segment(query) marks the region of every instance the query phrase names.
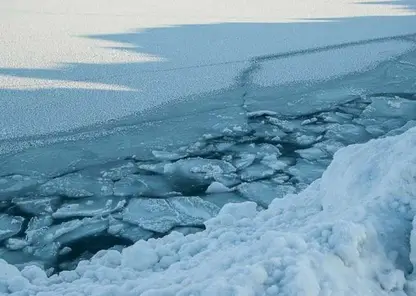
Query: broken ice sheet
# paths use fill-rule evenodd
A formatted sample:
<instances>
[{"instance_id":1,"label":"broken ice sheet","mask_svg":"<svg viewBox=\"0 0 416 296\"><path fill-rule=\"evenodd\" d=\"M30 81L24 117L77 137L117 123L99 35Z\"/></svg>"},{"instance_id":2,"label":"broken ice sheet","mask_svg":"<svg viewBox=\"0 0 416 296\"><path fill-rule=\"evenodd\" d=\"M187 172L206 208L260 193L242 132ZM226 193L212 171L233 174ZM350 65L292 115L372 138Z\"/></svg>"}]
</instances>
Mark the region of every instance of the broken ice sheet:
<instances>
[{"instance_id":1,"label":"broken ice sheet","mask_svg":"<svg viewBox=\"0 0 416 296\"><path fill-rule=\"evenodd\" d=\"M45 180L40 177L33 176L13 175L9 175L11 176L0 177L0 200L18 194L23 194L29 192L33 190L40 184Z\"/></svg>"},{"instance_id":2,"label":"broken ice sheet","mask_svg":"<svg viewBox=\"0 0 416 296\"><path fill-rule=\"evenodd\" d=\"M85 218L81 220L75 220L63 223L58 225L54 225L50 228L46 234L47 238L59 243L61 247L75 241L102 233L107 230L109 223L107 219L95 218Z\"/></svg>"},{"instance_id":3,"label":"broken ice sheet","mask_svg":"<svg viewBox=\"0 0 416 296\"><path fill-rule=\"evenodd\" d=\"M224 193L226 192L222 193L217 193L209 194L205 196L202 197L204 200L214 204L221 209L225 204L230 203L240 203L246 201L246 199L245 199L237 193L235 192L230 192Z\"/></svg>"},{"instance_id":4,"label":"broken ice sheet","mask_svg":"<svg viewBox=\"0 0 416 296\"><path fill-rule=\"evenodd\" d=\"M201 190L205 191L208 186L214 181L218 181L225 184L227 186L229 185L226 179L226 175L231 175L236 172L236 168L231 164L225 161L214 159L192 158L180 160L174 163L165 165L165 174L169 180L173 185L175 190L185 193L191 193L197 190Z\"/></svg>"},{"instance_id":5,"label":"broken ice sheet","mask_svg":"<svg viewBox=\"0 0 416 296\"><path fill-rule=\"evenodd\" d=\"M233 148L229 151L235 153L241 158L248 154L257 156L255 157L257 158L261 158L267 155L274 154L279 157L282 154L280 150L277 146L267 143L263 143L259 144L253 143L248 144L244 144L236 145L232 147Z\"/></svg>"},{"instance_id":6,"label":"broken ice sheet","mask_svg":"<svg viewBox=\"0 0 416 296\"><path fill-rule=\"evenodd\" d=\"M258 181L260 182L246 183L241 184L237 188L238 192L247 200L255 202L262 207L267 208L270 203L276 198L280 198L284 197L287 193L293 193L295 190L293 186L289 185L277 185L276 183L268 181Z\"/></svg>"},{"instance_id":7,"label":"broken ice sheet","mask_svg":"<svg viewBox=\"0 0 416 296\"><path fill-rule=\"evenodd\" d=\"M368 141L372 137L366 130L363 126L359 125L349 124L335 124L331 125L325 135L325 139L337 140L346 144L360 143Z\"/></svg>"},{"instance_id":8,"label":"broken ice sheet","mask_svg":"<svg viewBox=\"0 0 416 296\"><path fill-rule=\"evenodd\" d=\"M32 217L29 221L28 225L25 232L26 234L26 240L30 243L35 243L40 240L44 238L43 237L48 228L52 225L53 221L52 217L50 216L38 216L36 217Z\"/></svg>"},{"instance_id":9,"label":"broken ice sheet","mask_svg":"<svg viewBox=\"0 0 416 296\"><path fill-rule=\"evenodd\" d=\"M169 204L176 210L179 216L181 222L180 226L195 226L202 225L207 220L217 215L220 209L219 207L212 203L204 200L199 197L193 196L181 196L177 197L173 197L168 199Z\"/></svg>"},{"instance_id":10,"label":"broken ice sheet","mask_svg":"<svg viewBox=\"0 0 416 296\"><path fill-rule=\"evenodd\" d=\"M120 237L131 241L136 242L140 240L146 240L152 237L155 233L151 231L145 229L137 225L133 224L123 221L112 218L110 218L110 224L108 229L108 233L116 237Z\"/></svg>"},{"instance_id":11,"label":"broken ice sheet","mask_svg":"<svg viewBox=\"0 0 416 296\"><path fill-rule=\"evenodd\" d=\"M299 154L301 158L303 158L309 160L313 160L325 158L329 158L330 156L322 149L318 147L314 146L309 148L296 150L295 152Z\"/></svg>"},{"instance_id":12,"label":"broken ice sheet","mask_svg":"<svg viewBox=\"0 0 416 296\"><path fill-rule=\"evenodd\" d=\"M56 195L63 196L71 198L80 198L94 196L108 196L113 194L112 184L111 180L100 178L94 178L87 174L75 173L64 175L64 176L53 179L40 186L39 190L42 195Z\"/></svg>"},{"instance_id":13,"label":"broken ice sheet","mask_svg":"<svg viewBox=\"0 0 416 296\"><path fill-rule=\"evenodd\" d=\"M114 195L117 196L128 197L126 196L135 197L145 196L150 197L162 197L176 195L178 194L172 188L168 182L163 176L157 175L130 175L125 177L118 181L114 185Z\"/></svg>"},{"instance_id":14,"label":"broken ice sheet","mask_svg":"<svg viewBox=\"0 0 416 296\"><path fill-rule=\"evenodd\" d=\"M17 216L13 216L6 214L0 214L0 241L4 240L13 236L17 234L21 231L24 220L24 218L22 217Z\"/></svg>"},{"instance_id":15,"label":"broken ice sheet","mask_svg":"<svg viewBox=\"0 0 416 296\"><path fill-rule=\"evenodd\" d=\"M114 167L107 170L105 170L101 171L101 176L104 178L108 178L112 180L113 181L117 181L126 176L137 173L139 170L137 166L134 162L130 161L126 161L126 162Z\"/></svg>"},{"instance_id":16,"label":"broken ice sheet","mask_svg":"<svg viewBox=\"0 0 416 296\"><path fill-rule=\"evenodd\" d=\"M173 207L164 199L132 198L126 208L124 209L122 217L123 221L138 225L144 229L160 233L165 233L175 226L180 226L180 219Z\"/></svg>"},{"instance_id":17,"label":"broken ice sheet","mask_svg":"<svg viewBox=\"0 0 416 296\"><path fill-rule=\"evenodd\" d=\"M72 201L65 203L51 215L58 219L74 217L85 217L100 216L107 215L111 213L122 209L126 202L124 198L116 197L94 197L90 198L86 198L78 201Z\"/></svg>"},{"instance_id":18,"label":"broken ice sheet","mask_svg":"<svg viewBox=\"0 0 416 296\"><path fill-rule=\"evenodd\" d=\"M235 159L233 163L237 169L241 170L251 165L253 165L252 164L256 158L256 156L255 154L245 153L240 153Z\"/></svg>"},{"instance_id":19,"label":"broken ice sheet","mask_svg":"<svg viewBox=\"0 0 416 296\"><path fill-rule=\"evenodd\" d=\"M242 170L240 176L243 181L251 182L254 181L267 178L273 176L276 171L268 166L267 166L263 164L254 164Z\"/></svg>"},{"instance_id":20,"label":"broken ice sheet","mask_svg":"<svg viewBox=\"0 0 416 296\"><path fill-rule=\"evenodd\" d=\"M59 206L61 202L61 198L56 196L48 197L39 197L33 196L35 197L24 197L14 198L12 201L20 210L28 214L37 216L40 215L50 214L56 210Z\"/></svg>"},{"instance_id":21,"label":"broken ice sheet","mask_svg":"<svg viewBox=\"0 0 416 296\"><path fill-rule=\"evenodd\" d=\"M321 177L326 167L326 164L315 161L314 162L303 159L299 159L296 164L288 169L288 171L298 183L309 184Z\"/></svg>"},{"instance_id":22,"label":"broken ice sheet","mask_svg":"<svg viewBox=\"0 0 416 296\"><path fill-rule=\"evenodd\" d=\"M401 118L406 121L416 119L416 101L397 97L371 97L371 104L367 106L363 113L363 117L371 118L378 117L391 117Z\"/></svg>"},{"instance_id":23,"label":"broken ice sheet","mask_svg":"<svg viewBox=\"0 0 416 296\"><path fill-rule=\"evenodd\" d=\"M264 156L260 163L272 169L277 171L282 170L286 168L290 165L291 161L286 158L277 158L279 157L275 154L270 154L265 156Z\"/></svg>"},{"instance_id":24,"label":"broken ice sheet","mask_svg":"<svg viewBox=\"0 0 416 296\"><path fill-rule=\"evenodd\" d=\"M59 254L60 248L85 238L95 236L106 232L109 224L107 219L85 218L81 220L73 220L54 225L41 227L41 228L32 230L31 237L31 245L25 248L26 251L46 261L55 260Z\"/></svg>"},{"instance_id":25,"label":"broken ice sheet","mask_svg":"<svg viewBox=\"0 0 416 296\"><path fill-rule=\"evenodd\" d=\"M166 161L166 160L173 161L178 160L187 156L184 153L182 154L177 152L173 152L163 151L153 150L152 152L153 156L159 160Z\"/></svg>"}]
</instances>

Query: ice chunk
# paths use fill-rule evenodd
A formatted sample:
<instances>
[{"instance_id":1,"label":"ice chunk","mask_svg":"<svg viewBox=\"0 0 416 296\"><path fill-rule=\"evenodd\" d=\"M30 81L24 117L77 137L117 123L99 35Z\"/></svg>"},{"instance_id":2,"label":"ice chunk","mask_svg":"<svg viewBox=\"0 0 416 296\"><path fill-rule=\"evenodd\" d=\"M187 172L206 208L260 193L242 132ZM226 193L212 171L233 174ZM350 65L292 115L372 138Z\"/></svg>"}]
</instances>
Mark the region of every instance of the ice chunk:
<instances>
[{"instance_id":1,"label":"ice chunk","mask_svg":"<svg viewBox=\"0 0 416 296\"><path fill-rule=\"evenodd\" d=\"M304 125L309 125L317 122L319 120L315 117L311 117L313 118L306 119L301 122L302 127Z\"/></svg>"},{"instance_id":2,"label":"ice chunk","mask_svg":"<svg viewBox=\"0 0 416 296\"><path fill-rule=\"evenodd\" d=\"M29 221L26 231L25 230L26 236L26 240L30 243L34 243L42 239L43 239L44 235L48 228L52 225L53 221L52 217L50 216L39 216L37 217L32 217Z\"/></svg>"},{"instance_id":3,"label":"ice chunk","mask_svg":"<svg viewBox=\"0 0 416 296\"><path fill-rule=\"evenodd\" d=\"M108 170L105 170L101 172L101 176L104 178L108 178L114 181L117 181L126 176L137 173L139 171L138 167L135 163L131 161L127 161L127 162L120 165L116 167L114 167Z\"/></svg>"},{"instance_id":4,"label":"ice chunk","mask_svg":"<svg viewBox=\"0 0 416 296\"><path fill-rule=\"evenodd\" d=\"M274 175L275 172L276 171L268 166L261 164L255 164L253 165L248 167L241 171L241 175L240 176L243 181L247 181L249 182L253 181L270 177Z\"/></svg>"},{"instance_id":5,"label":"ice chunk","mask_svg":"<svg viewBox=\"0 0 416 296\"><path fill-rule=\"evenodd\" d=\"M353 119L353 115L345 113L339 112L324 112L318 115L319 119L320 117L324 122L331 123L335 123L342 124L351 123L352 119Z\"/></svg>"},{"instance_id":6,"label":"ice chunk","mask_svg":"<svg viewBox=\"0 0 416 296\"><path fill-rule=\"evenodd\" d=\"M24 194L29 193L35 189L40 184L45 181L43 178L34 176L27 176L15 174L10 176L0 177L0 200L4 199L17 194L23 195Z\"/></svg>"},{"instance_id":7,"label":"ice chunk","mask_svg":"<svg viewBox=\"0 0 416 296\"><path fill-rule=\"evenodd\" d=\"M305 159L299 159L296 164L288 169L288 171L293 177L297 182L304 184L309 184L321 177L326 167L326 165L322 163L316 162L312 162Z\"/></svg>"},{"instance_id":8,"label":"ice chunk","mask_svg":"<svg viewBox=\"0 0 416 296\"><path fill-rule=\"evenodd\" d=\"M131 242L136 242L140 240L146 240L150 238L154 235L154 232L144 229L139 226L129 223L115 219L110 219L110 225L108 229L108 233L114 236L123 238L133 241Z\"/></svg>"},{"instance_id":9,"label":"ice chunk","mask_svg":"<svg viewBox=\"0 0 416 296\"><path fill-rule=\"evenodd\" d=\"M283 119L279 119L275 117L267 116L266 118L269 123L278 127L282 130L287 133L291 133L301 128L301 121L299 121L291 120L291 121Z\"/></svg>"},{"instance_id":10,"label":"ice chunk","mask_svg":"<svg viewBox=\"0 0 416 296\"><path fill-rule=\"evenodd\" d=\"M254 144L256 143L252 143L248 144L245 144L235 145L231 151L236 153L239 155L251 154L256 156L256 158L261 158L267 155L274 154L278 156L282 154L277 146L268 143Z\"/></svg>"},{"instance_id":11,"label":"ice chunk","mask_svg":"<svg viewBox=\"0 0 416 296\"><path fill-rule=\"evenodd\" d=\"M206 191L206 193L219 193L228 192L232 190L223 184L219 182L212 182L208 187Z\"/></svg>"},{"instance_id":12,"label":"ice chunk","mask_svg":"<svg viewBox=\"0 0 416 296\"><path fill-rule=\"evenodd\" d=\"M130 175L114 183L114 196L125 196L138 197L142 196L151 197L160 197L176 195L179 193L174 192L171 186L163 176L155 175Z\"/></svg>"},{"instance_id":13,"label":"ice chunk","mask_svg":"<svg viewBox=\"0 0 416 296\"><path fill-rule=\"evenodd\" d=\"M318 135L314 133L295 132L295 133L290 134L285 140L287 142L295 144L299 146L309 146L313 144L318 141Z\"/></svg>"},{"instance_id":14,"label":"ice chunk","mask_svg":"<svg viewBox=\"0 0 416 296\"><path fill-rule=\"evenodd\" d=\"M122 209L126 203L125 198L115 197L95 197L91 198L86 198L79 201L73 201L63 204L57 211L52 214L53 217L58 219L74 217L85 217L100 216L107 215L111 213Z\"/></svg>"},{"instance_id":15,"label":"ice chunk","mask_svg":"<svg viewBox=\"0 0 416 296\"><path fill-rule=\"evenodd\" d=\"M30 237L31 245L25 248L30 253L43 260L50 261L56 259L59 254L60 248L83 239L105 233L108 227L109 223L107 219L93 218L85 218L81 220L73 220L53 225L49 227L43 227L32 230Z\"/></svg>"},{"instance_id":16,"label":"ice chunk","mask_svg":"<svg viewBox=\"0 0 416 296\"><path fill-rule=\"evenodd\" d=\"M236 158L233 163L234 164L236 168L240 170L252 165L252 164L256 158L256 156L255 154L245 153L240 153Z\"/></svg>"},{"instance_id":17,"label":"ice chunk","mask_svg":"<svg viewBox=\"0 0 416 296\"><path fill-rule=\"evenodd\" d=\"M300 156L301 157L308 160L315 160L325 158L329 158L329 155L324 151L320 148L315 146L309 148L296 150L295 152L299 154Z\"/></svg>"},{"instance_id":18,"label":"ice chunk","mask_svg":"<svg viewBox=\"0 0 416 296\"><path fill-rule=\"evenodd\" d=\"M231 174L227 174L219 175L215 176L215 180L219 183L223 184L225 186L230 188L235 186L241 183L241 180L238 174L234 173L229 173Z\"/></svg>"},{"instance_id":19,"label":"ice chunk","mask_svg":"<svg viewBox=\"0 0 416 296\"><path fill-rule=\"evenodd\" d=\"M230 203L240 203L246 201L246 199L245 199L235 192L228 192L226 193L219 193L209 194L203 197L203 199L214 204L220 208L222 208L225 204Z\"/></svg>"},{"instance_id":20,"label":"ice chunk","mask_svg":"<svg viewBox=\"0 0 416 296\"><path fill-rule=\"evenodd\" d=\"M146 173L160 174L160 175L164 173L164 167L166 163L162 162L163 163L149 164L139 164L138 167L140 170Z\"/></svg>"},{"instance_id":21,"label":"ice chunk","mask_svg":"<svg viewBox=\"0 0 416 296\"><path fill-rule=\"evenodd\" d=\"M291 162L287 160L289 159L281 158L281 159L275 154L271 154L264 156L260 163L276 171L279 171L285 169L290 163Z\"/></svg>"},{"instance_id":22,"label":"ice chunk","mask_svg":"<svg viewBox=\"0 0 416 296\"><path fill-rule=\"evenodd\" d=\"M213 159L191 158L180 160L174 163L165 165L165 173L176 190L187 193L191 193L197 190L201 190L205 191L208 186L214 181L223 182L223 175L228 175L236 172L236 168L231 164L225 161Z\"/></svg>"},{"instance_id":23,"label":"ice chunk","mask_svg":"<svg viewBox=\"0 0 416 296\"><path fill-rule=\"evenodd\" d=\"M72 252L72 249L69 247L64 247L59 251L59 255L61 256L66 255Z\"/></svg>"},{"instance_id":24,"label":"ice chunk","mask_svg":"<svg viewBox=\"0 0 416 296\"><path fill-rule=\"evenodd\" d=\"M254 136L259 138L268 139L269 141L273 141L278 142L288 135L286 133L279 128L279 127L268 124L267 124L263 121L259 123L252 123L249 125L253 128L254 132Z\"/></svg>"},{"instance_id":25,"label":"ice chunk","mask_svg":"<svg viewBox=\"0 0 416 296\"><path fill-rule=\"evenodd\" d=\"M175 226L180 225L180 218L177 213L169 203L164 199L132 198L123 212L122 220L137 225L147 230L161 233L165 233Z\"/></svg>"},{"instance_id":26,"label":"ice chunk","mask_svg":"<svg viewBox=\"0 0 416 296\"><path fill-rule=\"evenodd\" d=\"M202 225L207 220L217 215L220 209L214 204L204 200L199 197L192 196L192 197L187 196L185 197L180 196L178 197L173 197L168 199L169 204L176 210L179 216L181 226L197 226Z\"/></svg>"},{"instance_id":27,"label":"ice chunk","mask_svg":"<svg viewBox=\"0 0 416 296\"><path fill-rule=\"evenodd\" d=\"M6 242L6 247L10 250L18 250L22 249L28 245L28 243L26 240L18 238L9 238Z\"/></svg>"},{"instance_id":28,"label":"ice chunk","mask_svg":"<svg viewBox=\"0 0 416 296\"><path fill-rule=\"evenodd\" d=\"M0 214L0 241L4 240L13 236L17 234L22 230L22 226L24 221L23 217L16 216L12 216L7 214Z\"/></svg>"},{"instance_id":29,"label":"ice chunk","mask_svg":"<svg viewBox=\"0 0 416 296\"><path fill-rule=\"evenodd\" d=\"M94 178L86 174L78 173L72 173L64 176L53 179L40 186L39 192L44 195L58 195L67 197L72 198L80 198L94 196L94 195L101 196L108 196L113 194L112 185L111 180L100 178Z\"/></svg>"},{"instance_id":30,"label":"ice chunk","mask_svg":"<svg viewBox=\"0 0 416 296\"><path fill-rule=\"evenodd\" d=\"M59 206L61 202L61 198L56 196L50 197L39 197L33 196L35 197L14 198L12 201L20 210L28 214L37 216L42 215L50 214L56 210Z\"/></svg>"},{"instance_id":31,"label":"ice chunk","mask_svg":"<svg viewBox=\"0 0 416 296\"><path fill-rule=\"evenodd\" d=\"M290 177L289 175L285 174L281 173L283 174L278 174L274 176L270 180L277 184L284 184L289 181Z\"/></svg>"},{"instance_id":32,"label":"ice chunk","mask_svg":"<svg viewBox=\"0 0 416 296\"><path fill-rule=\"evenodd\" d=\"M56 225L51 226L48 230L45 235L47 241L51 241L56 242L63 246L81 239L92 236L102 233L106 231L109 225L108 219L94 218L85 218L81 220L74 220Z\"/></svg>"},{"instance_id":33,"label":"ice chunk","mask_svg":"<svg viewBox=\"0 0 416 296\"><path fill-rule=\"evenodd\" d=\"M167 160L172 161L178 160L182 158L186 157L186 154L182 154L175 152L161 151L153 150L152 153L154 157L160 160L165 161Z\"/></svg>"},{"instance_id":34,"label":"ice chunk","mask_svg":"<svg viewBox=\"0 0 416 296\"><path fill-rule=\"evenodd\" d=\"M362 115L366 117L393 117L402 118L406 121L416 119L416 101L402 98L397 96L393 97L371 97L372 103L367 106Z\"/></svg>"},{"instance_id":35,"label":"ice chunk","mask_svg":"<svg viewBox=\"0 0 416 296\"><path fill-rule=\"evenodd\" d=\"M267 116L276 116L277 114L276 112L267 110L259 110L257 111L252 111L247 113L247 117L250 118L260 117Z\"/></svg>"},{"instance_id":36,"label":"ice chunk","mask_svg":"<svg viewBox=\"0 0 416 296\"><path fill-rule=\"evenodd\" d=\"M371 137L364 127L359 125L349 124L335 124L330 127L326 134L324 138L337 140L348 144L357 143L361 143L366 141L370 139Z\"/></svg>"},{"instance_id":37,"label":"ice chunk","mask_svg":"<svg viewBox=\"0 0 416 296\"><path fill-rule=\"evenodd\" d=\"M268 181L260 181L262 182L244 183L237 187L238 192L247 200L255 202L266 209L275 198L280 198L284 197L287 193L293 193L295 190L293 186L287 185L278 185L272 182Z\"/></svg>"},{"instance_id":38,"label":"ice chunk","mask_svg":"<svg viewBox=\"0 0 416 296\"><path fill-rule=\"evenodd\" d=\"M336 140L332 139L329 139L315 144L314 147L320 149L324 151L330 155L334 155L336 151L346 146L344 144Z\"/></svg>"}]
</instances>

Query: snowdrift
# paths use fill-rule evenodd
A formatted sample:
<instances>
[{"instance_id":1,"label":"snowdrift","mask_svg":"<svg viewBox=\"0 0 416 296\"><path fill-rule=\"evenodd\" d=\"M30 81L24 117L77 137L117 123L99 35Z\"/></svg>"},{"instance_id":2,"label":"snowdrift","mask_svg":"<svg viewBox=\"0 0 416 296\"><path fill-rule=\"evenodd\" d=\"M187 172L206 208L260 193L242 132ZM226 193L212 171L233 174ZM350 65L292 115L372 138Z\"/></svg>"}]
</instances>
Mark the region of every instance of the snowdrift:
<instances>
[{"instance_id":1,"label":"snowdrift","mask_svg":"<svg viewBox=\"0 0 416 296\"><path fill-rule=\"evenodd\" d=\"M400 135L371 141L365 144L349 146L337 152L333 161L321 178L313 183L301 193L274 200L268 210L257 212L255 203L230 204L224 207L218 216L206 222L206 231L186 236L176 232L162 238L139 242L121 252L114 250L100 252L90 261L82 261L74 271L65 271L50 277L38 267L27 267L21 271L3 261L0 264L0 292L4 295L108 295L245 295L378 295L410 295L416 291L412 273L416 259L416 234L414 230L416 209L416 153L412 152L416 144L416 127Z\"/></svg>"}]
</instances>

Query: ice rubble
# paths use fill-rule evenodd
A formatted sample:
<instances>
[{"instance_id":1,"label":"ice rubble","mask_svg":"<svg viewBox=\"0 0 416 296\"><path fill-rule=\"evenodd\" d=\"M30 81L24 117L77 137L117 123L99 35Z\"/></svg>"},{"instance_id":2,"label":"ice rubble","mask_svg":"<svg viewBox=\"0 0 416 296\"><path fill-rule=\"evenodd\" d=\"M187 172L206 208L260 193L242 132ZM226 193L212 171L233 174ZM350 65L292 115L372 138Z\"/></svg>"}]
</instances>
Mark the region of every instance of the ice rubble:
<instances>
[{"instance_id":1,"label":"ice rubble","mask_svg":"<svg viewBox=\"0 0 416 296\"><path fill-rule=\"evenodd\" d=\"M175 149L157 150L147 158L140 154L126 158L93 160L92 164L81 168L65 167L61 162L57 171L42 171L42 165L18 165L19 154L6 160L6 165L0 167L3 177L0 177L0 208L4 216L2 222L7 230L0 239L0 251L3 259L21 268L34 261L48 271L57 272L61 269L74 268L79 260L89 258L99 250L130 245L139 240L159 237L175 231L187 234L202 230L204 221L215 215L226 203L250 201L257 203L257 209L266 209L275 198L281 198L290 193L296 193L321 176L337 150L353 142L362 142L391 133L401 133L414 125L415 114L412 109L416 101L411 93L387 93L365 96L356 96L322 111L296 116L280 116L271 111L247 112L243 126L248 127L247 131L230 134L227 128L223 134L212 133L204 135L196 141ZM59 154L59 147L46 147L42 154L39 150L28 151L19 157L30 161L40 155ZM22 221L12 225L16 230L10 231L10 221ZM65 240L54 233L68 233ZM44 235L51 233L51 240L45 241ZM12 173L7 168L19 168Z\"/></svg>"},{"instance_id":2,"label":"ice rubble","mask_svg":"<svg viewBox=\"0 0 416 296\"><path fill-rule=\"evenodd\" d=\"M120 252L115 250L101 251L89 261L81 261L76 269L47 277L44 271L34 266L27 266L21 271L1 260L0 292L11 295L229 295L408 295L416 292L413 270L415 261L416 172L416 154L412 152L416 144L416 127L401 135L374 140L364 144L351 145L337 152L333 161L320 179L314 182L305 190L296 196L290 194L282 199L275 199L266 210L258 211L254 202L225 205L216 217L204 222L207 230L186 236L176 231L162 238L140 241Z\"/></svg>"}]
</instances>

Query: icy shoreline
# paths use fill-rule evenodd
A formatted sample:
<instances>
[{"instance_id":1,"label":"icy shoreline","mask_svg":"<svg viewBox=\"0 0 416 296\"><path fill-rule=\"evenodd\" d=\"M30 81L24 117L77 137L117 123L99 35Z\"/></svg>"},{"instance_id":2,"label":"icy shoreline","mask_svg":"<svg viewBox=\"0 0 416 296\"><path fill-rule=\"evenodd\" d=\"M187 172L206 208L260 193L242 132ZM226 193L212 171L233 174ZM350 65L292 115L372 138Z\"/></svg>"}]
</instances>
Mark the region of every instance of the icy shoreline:
<instances>
[{"instance_id":1,"label":"icy shoreline","mask_svg":"<svg viewBox=\"0 0 416 296\"><path fill-rule=\"evenodd\" d=\"M330 162L334 153L344 146L394 134L400 134L416 124L416 103L413 66L416 56L413 51L382 63L370 71L356 74L302 88L290 86L265 96L270 89L250 88L242 105L240 92L222 94L202 106L195 101L183 102L169 106L171 112L152 114L153 120L146 122L125 121L126 130L97 138L47 145L0 157L0 201L2 228L0 256L20 268L35 262L52 273L74 268L79 260L88 259L99 250L130 245L139 240L166 235L173 230L190 233L202 230L204 221L215 215L226 202L254 201L261 208L266 208L274 198L298 192L320 176ZM194 110L195 114L187 115L188 110ZM277 104L284 99L287 104ZM300 108L293 108L295 102Z\"/></svg>"},{"instance_id":2,"label":"icy shoreline","mask_svg":"<svg viewBox=\"0 0 416 296\"><path fill-rule=\"evenodd\" d=\"M3 293L14 295L250 295L362 295L407 295L414 292L412 278L414 259L414 238L412 222L416 213L415 195L416 159L413 150L416 145L416 129L412 128L403 134L349 146L337 152L333 161L320 179L316 181L300 194L274 200L267 210L257 212L255 203L249 202L226 205L215 218L205 222L206 231L186 236L176 232L162 238L139 242L119 252L115 250L98 252L91 261L82 261L74 271L66 271L48 278L43 271L36 267L26 267L21 273L13 266L1 262L0 285Z\"/></svg>"}]
</instances>

